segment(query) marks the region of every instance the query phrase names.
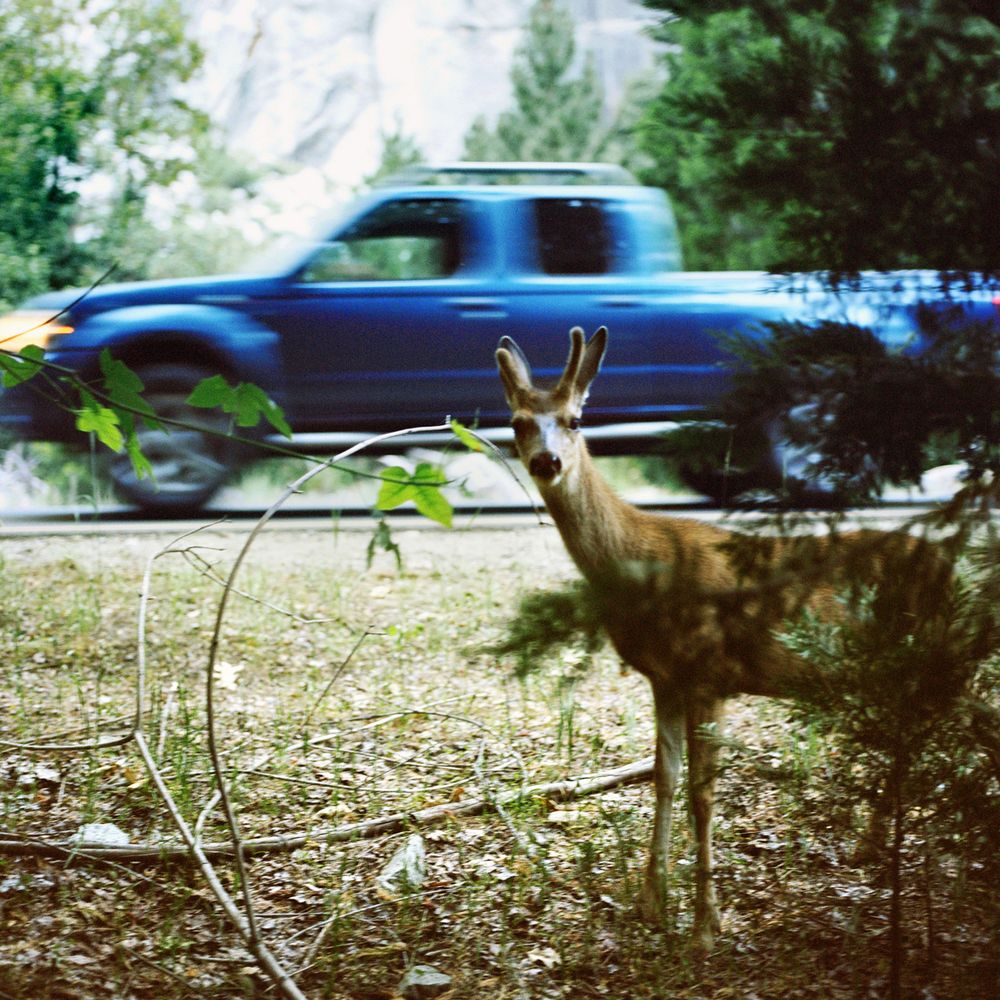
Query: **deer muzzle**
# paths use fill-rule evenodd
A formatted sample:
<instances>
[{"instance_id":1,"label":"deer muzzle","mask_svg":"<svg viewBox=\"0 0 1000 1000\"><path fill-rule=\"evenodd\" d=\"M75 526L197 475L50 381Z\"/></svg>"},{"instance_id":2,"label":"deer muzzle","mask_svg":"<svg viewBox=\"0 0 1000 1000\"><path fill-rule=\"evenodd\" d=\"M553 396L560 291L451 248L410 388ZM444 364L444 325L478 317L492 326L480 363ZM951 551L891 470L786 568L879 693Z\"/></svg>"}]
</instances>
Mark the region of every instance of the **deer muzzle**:
<instances>
[{"instance_id":1,"label":"deer muzzle","mask_svg":"<svg viewBox=\"0 0 1000 1000\"><path fill-rule=\"evenodd\" d=\"M562 461L558 455L550 452L542 452L532 456L529 465L529 473L535 478L543 480L553 480L562 470Z\"/></svg>"}]
</instances>

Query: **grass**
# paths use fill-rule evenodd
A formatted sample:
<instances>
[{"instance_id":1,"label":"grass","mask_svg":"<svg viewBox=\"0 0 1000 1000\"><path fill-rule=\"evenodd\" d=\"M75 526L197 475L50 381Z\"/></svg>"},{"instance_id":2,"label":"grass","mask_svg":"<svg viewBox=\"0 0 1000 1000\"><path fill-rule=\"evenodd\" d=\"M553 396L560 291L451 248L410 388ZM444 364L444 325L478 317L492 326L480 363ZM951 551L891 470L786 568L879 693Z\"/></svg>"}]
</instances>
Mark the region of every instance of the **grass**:
<instances>
[{"instance_id":1,"label":"grass","mask_svg":"<svg viewBox=\"0 0 1000 1000\"><path fill-rule=\"evenodd\" d=\"M452 977L450 997L853 997L878 993L884 972L880 895L848 860L852 845L838 829L804 821L822 778L825 749L812 734L792 731L780 706L761 701L735 703L719 799L718 878L727 924L715 956L701 963L686 949L693 867L683 808L676 840L676 926L654 930L638 922L630 904L640 880L653 808L650 787L624 787L566 804L525 797L499 815L459 818L423 830L429 875L416 894L387 894L375 881L408 833L253 856L249 874L263 934L279 956L309 997L390 998L409 964L431 965ZM265 536L240 581L241 588L317 624L305 624L258 602L234 600L223 631L218 695L220 741L245 837L303 832L484 794L625 764L652 751L652 718L645 684L605 654L571 693L559 685L559 668L517 683L505 665L475 651L496 638L522 590L565 581L573 572L555 535L541 528L453 533L396 529L404 568L383 552L367 571L363 532L285 530ZM177 860L115 866L0 856L0 997L127 996L167 998L263 996L266 986L189 863ZM133 710L137 594L145 560L165 538L111 536L3 541L0 583L0 738L21 742L86 740ZM158 561L150 617L147 737L189 822L196 821L212 789L204 742L203 673L219 589L182 556ZM0 764L0 826L24 836L60 842L87 822L113 823L137 843L174 835L135 751L127 747L69 754L7 750ZM914 969L911 984L942 998L972 997L994 972L986 942L977 937L979 903L971 888L934 969ZM225 571L242 538L217 528L187 542ZM205 818L204 840L224 840L222 816L215 810Z\"/></svg>"}]
</instances>

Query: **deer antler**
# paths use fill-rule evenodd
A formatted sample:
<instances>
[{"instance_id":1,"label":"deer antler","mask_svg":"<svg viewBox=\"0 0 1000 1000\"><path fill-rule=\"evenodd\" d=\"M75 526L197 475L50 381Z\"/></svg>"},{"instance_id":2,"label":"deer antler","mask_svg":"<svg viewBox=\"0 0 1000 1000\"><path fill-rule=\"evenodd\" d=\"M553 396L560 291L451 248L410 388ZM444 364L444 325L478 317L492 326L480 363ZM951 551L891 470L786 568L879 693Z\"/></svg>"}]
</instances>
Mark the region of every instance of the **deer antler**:
<instances>
[{"instance_id":1,"label":"deer antler","mask_svg":"<svg viewBox=\"0 0 1000 1000\"><path fill-rule=\"evenodd\" d=\"M578 326L570 330L571 345L569 356L563 373L553 393L556 398L567 399L575 389L584 347L584 331Z\"/></svg>"}]
</instances>

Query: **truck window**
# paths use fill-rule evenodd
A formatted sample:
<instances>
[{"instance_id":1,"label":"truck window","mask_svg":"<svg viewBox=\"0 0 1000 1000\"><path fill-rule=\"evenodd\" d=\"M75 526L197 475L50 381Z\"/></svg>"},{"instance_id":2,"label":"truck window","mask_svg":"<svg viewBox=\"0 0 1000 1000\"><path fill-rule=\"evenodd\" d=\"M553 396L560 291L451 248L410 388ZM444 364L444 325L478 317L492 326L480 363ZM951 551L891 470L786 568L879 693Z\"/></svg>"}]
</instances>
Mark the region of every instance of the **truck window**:
<instances>
[{"instance_id":1,"label":"truck window","mask_svg":"<svg viewBox=\"0 0 1000 1000\"><path fill-rule=\"evenodd\" d=\"M383 203L320 248L303 271L300 280L313 283L377 280L382 281L433 279L448 277L457 270L462 260L462 204L454 199L409 199Z\"/></svg>"},{"instance_id":2,"label":"truck window","mask_svg":"<svg viewBox=\"0 0 1000 1000\"><path fill-rule=\"evenodd\" d=\"M564 199L549 198L535 200L534 209L541 266L546 275L582 275L607 273L610 269L612 241L608 217L603 203L595 199L569 198Z\"/></svg>"}]
</instances>

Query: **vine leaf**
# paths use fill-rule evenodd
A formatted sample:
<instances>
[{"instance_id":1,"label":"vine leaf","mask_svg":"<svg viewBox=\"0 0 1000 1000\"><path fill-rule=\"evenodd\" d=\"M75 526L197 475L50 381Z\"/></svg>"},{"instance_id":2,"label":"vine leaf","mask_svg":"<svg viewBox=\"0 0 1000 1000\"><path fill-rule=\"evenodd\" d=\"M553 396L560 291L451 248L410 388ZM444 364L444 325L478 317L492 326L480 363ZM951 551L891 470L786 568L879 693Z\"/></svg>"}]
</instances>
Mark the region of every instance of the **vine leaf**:
<instances>
[{"instance_id":1,"label":"vine leaf","mask_svg":"<svg viewBox=\"0 0 1000 1000\"><path fill-rule=\"evenodd\" d=\"M451 419L450 424L452 430L455 435L464 446L470 450L476 452L483 452L484 448L482 442L467 428L462 423L455 419Z\"/></svg>"},{"instance_id":2,"label":"vine leaf","mask_svg":"<svg viewBox=\"0 0 1000 1000\"><path fill-rule=\"evenodd\" d=\"M424 462L419 464L412 475L405 469L396 465L381 472L382 484L375 504L377 511L391 510L409 501L413 502L419 513L428 518L447 527L452 527L453 508L441 491L441 487L447 483L447 479L440 467Z\"/></svg>"},{"instance_id":3,"label":"vine leaf","mask_svg":"<svg viewBox=\"0 0 1000 1000\"><path fill-rule=\"evenodd\" d=\"M251 383L239 383L233 387L222 375L215 375L200 381L187 399L187 405L199 408L219 408L235 417L237 427L251 427L257 425L262 417L275 429L287 438L292 438L292 431L286 420L282 409L259 387Z\"/></svg>"},{"instance_id":4,"label":"vine leaf","mask_svg":"<svg viewBox=\"0 0 1000 1000\"><path fill-rule=\"evenodd\" d=\"M44 355L44 350L36 345L27 345L16 355L0 351L0 371L2 371L2 383L4 387L11 387L26 381L34 376L41 368L40 362Z\"/></svg>"},{"instance_id":5,"label":"vine leaf","mask_svg":"<svg viewBox=\"0 0 1000 1000\"><path fill-rule=\"evenodd\" d=\"M99 441L115 452L121 452L125 441L118 414L114 409L101 405L88 390L81 388L80 392L82 407L75 411L77 429L85 433L94 433Z\"/></svg>"},{"instance_id":6,"label":"vine leaf","mask_svg":"<svg viewBox=\"0 0 1000 1000\"><path fill-rule=\"evenodd\" d=\"M112 357L109 351L106 347L101 352L99 358L100 366L104 379L104 388L109 398L116 407L121 425L130 435L133 424L133 411L137 411L146 425L152 429L158 429L162 427L149 403L140 394L145 386L137 374L123 362Z\"/></svg>"},{"instance_id":7,"label":"vine leaf","mask_svg":"<svg viewBox=\"0 0 1000 1000\"><path fill-rule=\"evenodd\" d=\"M155 479L153 466L142 450L141 443L133 429L125 438L125 447L137 479L149 478Z\"/></svg>"}]
</instances>

